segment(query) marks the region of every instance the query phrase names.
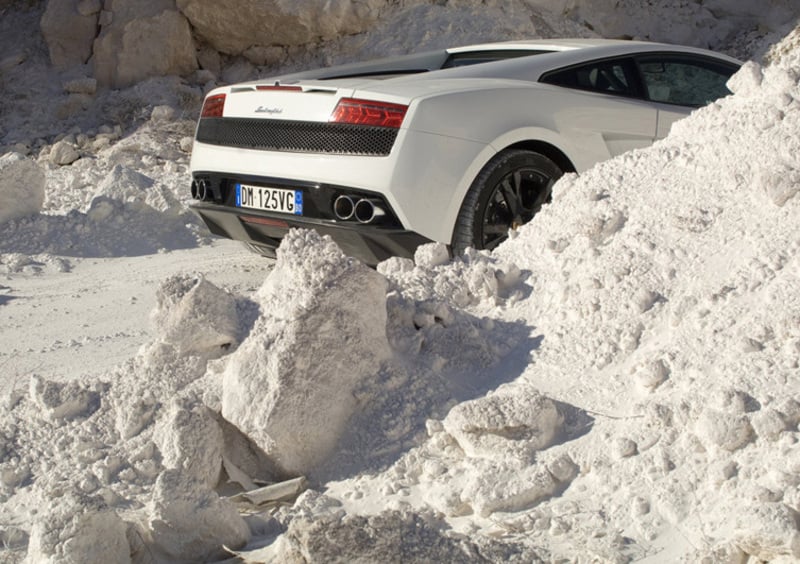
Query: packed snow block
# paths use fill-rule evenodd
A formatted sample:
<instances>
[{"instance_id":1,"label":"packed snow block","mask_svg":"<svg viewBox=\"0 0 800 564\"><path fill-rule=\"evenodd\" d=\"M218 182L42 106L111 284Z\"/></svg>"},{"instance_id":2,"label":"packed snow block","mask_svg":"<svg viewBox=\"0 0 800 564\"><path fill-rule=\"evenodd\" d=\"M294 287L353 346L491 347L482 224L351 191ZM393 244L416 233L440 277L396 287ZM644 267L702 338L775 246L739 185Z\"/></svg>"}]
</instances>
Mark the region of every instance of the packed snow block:
<instances>
[{"instance_id":1,"label":"packed snow block","mask_svg":"<svg viewBox=\"0 0 800 564\"><path fill-rule=\"evenodd\" d=\"M157 304L151 315L151 319L157 330L159 340L174 347L180 355L198 355L207 358L217 358L225 354L230 347L238 342L238 316L235 298L230 294L204 279L183 275L176 275L164 281L156 294Z\"/></svg>"},{"instance_id":2,"label":"packed snow block","mask_svg":"<svg viewBox=\"0 0 800 564\"><path fill-rule=\"evenodd\" d=\"M47 6L40 22L41 30L49 51L50 59L54 67L64 69L86 63L92 54L92 45L97 32L99 10L95 11L86 8L86 3L81 0L48 0Z\"/></svg>"},{"instance_id":3,"label":"packed snow block","mask_svg":"<svg viewBox=\"0 0 800 564\"><path fill-rule=\"evenodd\" d=\"M31 531L26 561L41 564L81 564L89 562L112 562L121 564L130 562L130 548L127 538L127 526L115 512L107 507L102 498L88 496L73 491L63 495L55 495L49 500L50 505L38 512Z\"/></svg>"},{"instance_id":4,"label":"packed snow block","mask_svg":"<svg viewBox=\"0 0 800 564\"><path fill-rule=\"evenodd\" d=\"M468 457L493 459L499 456L510 457L521 460L531 460L535 453L550 446L562 431L564 418L553 401L532 388L525 386L508 386L495 393L459 404L452 408L443 421L444 428L458 443Z\"/></svg>"},{"instance_id":5,"label":"packed snow block","mask_svg":"<svg viewBox=\"0 0 800 564\"><path fill-rule=\"evenodd\" d=\"M162 464L167 468L177 469L185 475L193 478L210 489L217 486L222 466L223 444L223 433L211 411L203 405L192 405L191 402L176 400L171 404L161 420L156 426L154 440L158 446L162 457Z\"/></svg>"},{"instance_id":6,"label":"packed snow block","mask_svg":"<svg viewBox=\"0 0 800 564\"><path fill-rule=\"evenodd\" d=\"M164 552L171 560L199 562L225 556L223 546L236 549L245 545L250 540L250 529L233 505L221 498L213 491L180 470L170 469L161 473L156 481L151 502L148 508L148 529L145 536L158 550Z\"/></svg>"},{"instance_id":7,"label":"packed snow block","mask_svg":"<svg viewBox=\"0 0 800 564\"><path fill-rule=\"evenodd\" d=\"M313 231L291 230L280 246L275 267L256 295L262 312L247 338L229 358L223 374L222 415L248 436L288 475L305 475L325 460L334 449L356 407L354 391L365 379L377 373L390 354L386 331L386 278L354 259L346 257L330 238L322 237Z\"/></svg>"},{"instance_id":8,"label":"packed snow block","mask_svg":"<svg viewBox=\"0 0 800 564\"><path fill-rule=\"evenodd\" d=\"M40 212L44 203L46 179L44 171L38 164L19 153L8 153L0 157L0 225L10 220L36 214Z\"/></svg>"},{"instance_id":9,"label":"packed snow block","mask_svg":"<svg viewBox=\"0 0 800 564\"><path fill-rule=\"evenodd\" d=\"M496 512L522 511L533 507L563 490L578 475L578 467L569 456L563 455L548 464L537 464L521 467L516 464L510 464L501 458L496 461L489 462L486 466L478 465L474 474L461 493L461 499L472 506L473 511L484 518Z\"/></svg>"},{"instance_id":10,"label":"packed snow block","mask_svg":"<svg viewBox=\"0 0 800 564\"><path fill-rule=\"evenodd\" d=\"M697 420L694 427L695 433L704 445L716 447L731 452L741 449L752 441L755 435L749 419L745 414L736 413L712 409L705 409Z\"/></svg>"},{"instance_id":11,"label":"packed snow block","mask_svg":"<svg viewBox=\"0 0 800 564\"><path fill-rule=\"evenodd\" d=\"M39 413L54 423L91 415L100 406L100 397L97 392L84 387L76 382L60 383L46 380L34 374L29 381L29 395L31 402L38 408Z\"/></svg>"},{"instance_id":12,"label":"packed snow block","mask_svg":"<svg viewBox=\"0 0 800 564\"><path fill-rule=\"evenodd\" d=\"M800 517L796 511L782 503L764 503L742 509L737 508L729 513L733 518L735 525L734 541L745 553L756 561L764 562L789 560L796 561L800 558Z\"/></svg>"}]
</instances>

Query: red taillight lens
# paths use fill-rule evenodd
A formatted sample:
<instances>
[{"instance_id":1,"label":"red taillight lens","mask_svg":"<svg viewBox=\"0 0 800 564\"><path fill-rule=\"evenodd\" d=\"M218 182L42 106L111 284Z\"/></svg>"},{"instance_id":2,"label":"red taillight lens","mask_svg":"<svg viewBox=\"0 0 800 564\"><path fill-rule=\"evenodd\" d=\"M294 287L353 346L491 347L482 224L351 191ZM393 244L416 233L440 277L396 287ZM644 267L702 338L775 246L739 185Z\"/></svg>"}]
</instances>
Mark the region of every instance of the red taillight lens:
<instances>
[{"instance_id":1,"label":"red taillight lens","mask_svg":"<svg viewBox=\"0 0 800 564\"><path fill-rule=\"evenodd\" d=\"M217 94L219 95L210 96L205 99L201 113L201 118L222 117L226 95L224 94Z\"/></svg>"},{"instance_id":2,"label":"red taillight lens","mask_svg":"<svg viewBox=\"0 0 800 564\"><path fill-rule=\"evenodd\" d=\"M400 128L408 107L405 105L350 98L342 98L338 103L329 120L330 122L393 128Z\"/></svg>"}]
</instances>

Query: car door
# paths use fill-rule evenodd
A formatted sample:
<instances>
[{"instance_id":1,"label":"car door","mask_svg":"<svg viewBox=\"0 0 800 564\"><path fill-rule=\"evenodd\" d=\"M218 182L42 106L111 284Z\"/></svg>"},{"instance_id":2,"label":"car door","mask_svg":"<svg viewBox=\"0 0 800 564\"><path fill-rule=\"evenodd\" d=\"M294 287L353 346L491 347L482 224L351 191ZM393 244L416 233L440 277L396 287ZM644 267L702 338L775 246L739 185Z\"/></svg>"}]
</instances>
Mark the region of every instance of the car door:
<instances>
[{"instance_id":1,"label":"car door","mask_svg":"<svg viewBox=\"0 0 800 564\"><path fill-rule=\"evenodd\" d=\"M706 57L684 54L654 54L637 57L636 61L646 96L657 107L658 115L656 137L660 139L668 134L673 123L689 114L695 109L701 107L729 94L726 84L731 75L737 70L736 66Z\"/></svg>"},{"instance_id":2,"label":"car door","mask_svg":"<svg viewBox=\"0 0 800 564\"><path fill-rule=\"evenodd\" d=\"M595 61L553 71L546 73L540 78L540 82L596 94L591 104L575 104L571 123L572 131L583 130L584 134L601 137L610 158L630 150L649 146L655 141L658 113L657 109L644 100L641 84L634 61L629 56Z\"/></svg>"}]
</instances>

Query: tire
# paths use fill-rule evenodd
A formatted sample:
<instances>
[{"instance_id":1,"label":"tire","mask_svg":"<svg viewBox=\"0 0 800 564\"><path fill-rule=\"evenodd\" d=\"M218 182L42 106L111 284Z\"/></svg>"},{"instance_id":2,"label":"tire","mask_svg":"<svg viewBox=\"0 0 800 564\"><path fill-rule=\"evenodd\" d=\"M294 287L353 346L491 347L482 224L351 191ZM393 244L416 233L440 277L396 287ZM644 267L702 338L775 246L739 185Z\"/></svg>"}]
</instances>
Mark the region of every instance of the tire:
<instances>
[{"instance_id":1,"label":"tire","mask_svg":"<svg viewBox=\"0 0 800 564\"><path fill-rule=\"evenodd\" d=\"M470 186L456 220L452 242L453 255L458 256L468 247L491 250L508 238L508 230L515 230L532 219L544 203L550 201L553 183L563 175L563 171L547 157L533 151L510 149L497 154L487 163Z\"/></svg>"}]
</instances>

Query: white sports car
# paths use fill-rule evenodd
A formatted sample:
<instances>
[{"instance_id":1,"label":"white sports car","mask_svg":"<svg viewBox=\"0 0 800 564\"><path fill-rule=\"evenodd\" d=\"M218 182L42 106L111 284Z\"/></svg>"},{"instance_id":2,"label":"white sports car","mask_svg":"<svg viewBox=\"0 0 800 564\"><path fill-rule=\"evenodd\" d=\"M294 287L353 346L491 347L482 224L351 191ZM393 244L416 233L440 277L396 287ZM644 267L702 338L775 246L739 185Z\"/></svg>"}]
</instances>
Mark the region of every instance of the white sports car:
<instances>
[{"instance_id":1,"label":"white sports car","mask_svg":"<svg viewBox=\"0 0 800 564\"><path fill-rule=\"evenodd\" d=\"M204 101L191 160L193 207L213 233L246 242L255 251L270 256L290 227L312 228L331 236L345 252L372 265L391 256L411 256L418 245L433 241L447 243L456 254L468 247L492 249L549 201L553 184L565 171L579 172L630 149L647 146L666 135L672 123L699 107L728 94L726 82L742 63L732 58L695 48L621 40L540 40L476 45L293 74L218 88L209 93Z\"/></svg>"}]
</instances>

